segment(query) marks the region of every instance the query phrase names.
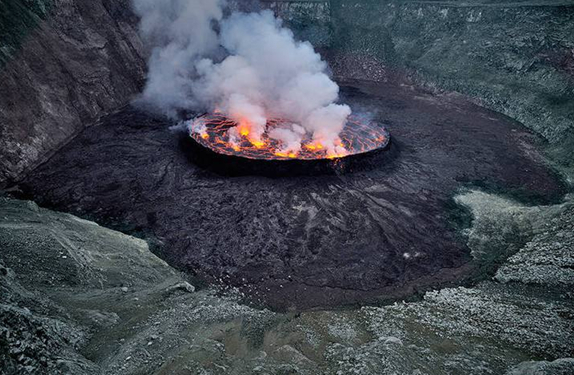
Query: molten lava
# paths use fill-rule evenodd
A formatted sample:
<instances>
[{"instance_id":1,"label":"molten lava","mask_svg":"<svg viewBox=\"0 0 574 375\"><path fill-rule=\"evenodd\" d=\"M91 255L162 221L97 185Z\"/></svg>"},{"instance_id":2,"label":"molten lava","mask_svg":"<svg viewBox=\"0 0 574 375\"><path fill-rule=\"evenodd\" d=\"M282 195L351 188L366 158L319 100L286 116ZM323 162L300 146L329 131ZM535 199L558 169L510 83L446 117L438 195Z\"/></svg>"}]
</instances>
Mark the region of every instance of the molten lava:
<instances>
[{"instance_id":1,"label":"molten lava","mask_svg":"<svg viewBox=\"0 0 574 375\"><path fill-rule=\"evenodd\" d=\"M242 122L238 123L220 114L207 114L195 119L190 126L190 135L199 144L217 153L227 155L242 157L251 159L282 160L298 159L302 160L333 159L365 153L384 148L388 145L390 138L388 131L382 126L375 122L369 121L363 121L351 116L339 136L337 148L329 147L321 142L313 139L308 134L302 135L300 147L297 151L289 150L283 142L270 138L268 134L274 129L285 128L291 126L289 122L279 119L272 119L267 122L267 130L259 140L250 137L250 126Z\"/></svg>"}]
</instances>

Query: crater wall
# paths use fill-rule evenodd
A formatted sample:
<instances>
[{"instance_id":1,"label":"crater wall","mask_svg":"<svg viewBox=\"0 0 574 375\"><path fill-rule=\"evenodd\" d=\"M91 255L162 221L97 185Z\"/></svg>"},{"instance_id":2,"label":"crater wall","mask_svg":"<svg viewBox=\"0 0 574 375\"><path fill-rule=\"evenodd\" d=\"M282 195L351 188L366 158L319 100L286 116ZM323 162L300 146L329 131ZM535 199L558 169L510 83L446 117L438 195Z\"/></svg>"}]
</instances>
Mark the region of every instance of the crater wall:
<instances>
[{"instance_id":1,"label":"crater wall","mask_svg":"<svg viewBox=\"0 0 574 375\"><path fill-rule=\"evenodd\" d=\"M328 56L334 75L340 79L386 80L396 78L396 73L405 74L413 81L437 90L454 91L469 96L482 105L503 113L524 124L554 144L573 144L574 128L574 1L545 1L437 1L332 0L328 1L270 1L266 3L292 27L301 38L308 39Z\"/></svg>"},{"instance_id":2,"label":"crater wall","mask_svg":"<svg viewBox=\"0 0 574 375\"><path fill-rule=\"evenodd\" d=\"M510 116L546 138L554 146L554 155L563 163L573 165L568 151L574 143L574 0L525 1L498 1L478 0L470 1L308 0L264 1L260 5L274 10L295 32L299 38L311 41L329 61L334 76L341 80L362 79L381 81L400 79L441 91L453 91L468 96L480 104ZM48 157L75 134L102 116L126 104L142 87L145 77L145 52L137 33L137 19L130 9L130 1L99 0L87 2L72 0L9 0L2 3L0 54L0 185L18 179ZM235 0L238 5L254 4L253 0Z\"/></svg>"},{"instance_id":3,"label":"crater wall","mask_svg":"<svg viewBox=\"0 0 574 375\"><path fill-rule=\"evenodd\" d=\"M145 74L145 61L143 48L137 32L137 18L131 13L129 0L114 1L110 0L81 1L69 0L29 0L25 1L9 0L0 4L0 86L0 185L21 176L46 158L80 130L91 124L99 117L125 104L141 89Z\"/></svg>"}]
</instances>

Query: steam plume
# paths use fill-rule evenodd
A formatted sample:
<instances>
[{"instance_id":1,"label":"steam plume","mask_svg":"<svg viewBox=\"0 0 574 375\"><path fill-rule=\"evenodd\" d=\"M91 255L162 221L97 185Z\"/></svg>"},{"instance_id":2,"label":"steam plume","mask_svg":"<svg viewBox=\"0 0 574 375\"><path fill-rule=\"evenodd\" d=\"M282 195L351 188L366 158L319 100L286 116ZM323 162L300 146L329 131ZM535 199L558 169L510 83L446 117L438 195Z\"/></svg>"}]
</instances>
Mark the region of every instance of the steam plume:
<instances>
[{"instance_id":1,"label":"steam plume","mask_svg":"<svg viewBox=\"0 0 574 375\"><path fill-rule=\"evenodd\" d=\"M150 58L148 78L142 99L170 116L175 116L179 110L219 111L240 124L230 133L230 140L246 135L253 144L259 142L266 129L267 118L279 117L290 121L291 126L267 131L267 135L281 142L284 152L297 152L306 133L333 154L343 153L338 136L351 112L349 106L337 104L339 88L326 74L327 67L310 43L296 41L292 32L282 26L270 11L254 13L234 13L227 17L223 17L223 0L173 0L158 2L154 0L134 0L136 13L141 17L140 31L145 40L153 47Z\"/></svg>"}]
</instances>

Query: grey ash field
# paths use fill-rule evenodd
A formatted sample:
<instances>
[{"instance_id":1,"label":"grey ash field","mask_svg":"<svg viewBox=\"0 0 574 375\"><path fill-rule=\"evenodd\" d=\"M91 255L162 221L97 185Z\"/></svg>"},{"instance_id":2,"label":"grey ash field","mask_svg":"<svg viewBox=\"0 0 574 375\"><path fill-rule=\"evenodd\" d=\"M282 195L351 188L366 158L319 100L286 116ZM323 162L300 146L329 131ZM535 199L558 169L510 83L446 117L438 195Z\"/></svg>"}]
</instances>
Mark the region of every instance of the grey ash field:
<instances>
[{"instance_id":1,"label":"grey ash field","mask_svg":"<svg viewBox=\"0 0 574 375\"><path fill-rule=\"evenodd\" d=\"M174 123L130 104L144 85L147 55L129 1L52 1L0 2L0 238L0 374L447 374L568 375L574 373L574 64L574 4L570 1L314 1L262 1L291 27L298 38L310 40L327 60L341 88L341 99L387 127L393 137L389 149L353 160L346 169L317 174L279 173L239 170L205 158L191 147L188 135L172 127ZM231 1L237 8L253 2Z\"/></svg>"}]
</instances>

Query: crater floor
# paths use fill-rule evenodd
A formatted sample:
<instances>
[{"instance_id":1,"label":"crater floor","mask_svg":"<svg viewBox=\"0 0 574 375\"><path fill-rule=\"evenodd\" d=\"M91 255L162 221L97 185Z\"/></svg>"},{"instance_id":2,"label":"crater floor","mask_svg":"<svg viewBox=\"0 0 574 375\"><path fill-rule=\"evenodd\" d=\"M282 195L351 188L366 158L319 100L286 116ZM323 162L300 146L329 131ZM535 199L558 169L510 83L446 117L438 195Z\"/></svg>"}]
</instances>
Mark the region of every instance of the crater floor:
<instances>
[{"instance_id":1,"label":"crater floor","mask_svg":"<svg viewBox=\"0 0 574 375\"><path fill-rule=\"evenodd\" d=\"M457 191L472 184L491 189L518 194L525 199L542 203L557 199L566 191L562 182L544 163L535 146L539 140L518 124L501 115L474 105L457 96L431 94L410 86L353 82L343 88L344 99L356 109L372 112L375 120L385 124L394 137L390 151L370 157L363 167L342 175L271 178L256 176L224 176L190 163L182 133L169 130L170 123L131 109L126 109L104 119L96 126L87 129L19 184L23 195L51 208L74 213L132 232L143 232L158 239L162 256L173 265L183 268L205 280L239 287L252 299L278 309L304 309L374 302L384 299L403 297L421 289L462 280L476 271L479 265L474 262L457 226L452 198Z\"/></svg>"}]
</instances>

